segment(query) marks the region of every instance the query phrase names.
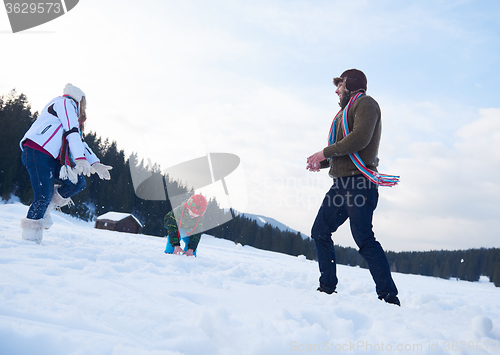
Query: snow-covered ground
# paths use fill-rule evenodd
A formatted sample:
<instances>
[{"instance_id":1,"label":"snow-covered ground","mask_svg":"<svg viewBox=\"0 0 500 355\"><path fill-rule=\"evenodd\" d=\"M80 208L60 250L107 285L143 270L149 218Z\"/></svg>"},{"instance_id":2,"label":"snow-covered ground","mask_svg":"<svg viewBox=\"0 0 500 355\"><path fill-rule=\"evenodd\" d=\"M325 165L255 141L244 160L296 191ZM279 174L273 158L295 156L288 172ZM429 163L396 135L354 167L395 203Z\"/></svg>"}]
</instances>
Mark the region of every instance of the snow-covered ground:
<instances>
[{"instance_id":1,"label":"snow-covered ground","mask_svg":"<svg viewBox=\"0 0 500 355\"><path fill-rule=\"evenodd\" d=\"M201 240L197 258L164 254L165 239L93 229L93 224L80 221L59 213L53 213L54 225L45 235L42 245L22 240L19 222L28 210L26 206L17 203L0 205L0 354L62 354L115 354L119 355L164 354L237 354L340 353L375 353L460 354L475 353L500 354L500 289L485 281L474 283L410 275L393 274L400 291L402 308L377 300L369 271L339 265L339 294L330 295L316 292L318 273L317 264L302 257L293 257L246 247L205 235Z\"/></svg>"}]
</instances>

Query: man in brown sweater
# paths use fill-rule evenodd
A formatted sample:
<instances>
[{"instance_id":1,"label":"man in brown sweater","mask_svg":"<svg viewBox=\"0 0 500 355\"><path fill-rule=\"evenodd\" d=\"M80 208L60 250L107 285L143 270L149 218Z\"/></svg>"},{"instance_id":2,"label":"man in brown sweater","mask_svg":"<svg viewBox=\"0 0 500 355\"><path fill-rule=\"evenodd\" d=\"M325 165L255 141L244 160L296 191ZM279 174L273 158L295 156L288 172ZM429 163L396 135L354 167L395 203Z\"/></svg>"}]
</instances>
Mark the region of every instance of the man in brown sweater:
<instances>
[{"instance_id":1,"label":"man in brown sweater","mask_svg":"<svg viewBox=\"0 0 500 355\"><path fill-rule=\"evenodd\" d=\"M336 267L334 246L331 235L349 218L352 234L361 254L367 262L370 271L376 285L376 291L380 299L399 306L398 291L391 275L389 265L384 251L374 235L372 223L372 217L378 201L378 186L365 177L354 163L350 155L357 153L368 169L375 172L379 162L378 152L381 135L381 113L378 103L371 97L366 95L367 79L363 72L356 69L349 69L333 81L337 88L335 93L339 96L341 109L335 118L331 128L327 147L307 158L307 169L316 172L323 168L329 168L329 174L333 179L333 185L327 193L319 210L310 234L316 245L320 275L318 291L330 294L334 293L338 282L336 275ZM347 130L345 130L343 116L347 108Z\"/></svg>"}]
</instances>

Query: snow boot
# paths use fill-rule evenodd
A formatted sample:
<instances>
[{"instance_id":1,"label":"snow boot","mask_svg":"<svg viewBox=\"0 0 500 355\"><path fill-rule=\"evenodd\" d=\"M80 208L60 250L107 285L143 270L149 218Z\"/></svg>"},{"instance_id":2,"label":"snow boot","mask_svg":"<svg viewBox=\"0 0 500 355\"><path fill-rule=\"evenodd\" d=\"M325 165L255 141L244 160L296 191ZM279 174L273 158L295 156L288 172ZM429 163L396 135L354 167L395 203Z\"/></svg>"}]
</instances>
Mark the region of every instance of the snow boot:
<instances>
[{"instance_id":1,"label":"snow boot","mask_svg":"<svg viewBox=\"0 0 500 355\"><path fill-rule=\"evenodd\" d=\"M70 206L74 204L71 198L63 198L58 192L58 187L61 185L55 185L54 192L50 203L45 213L43 218L44 224L44 228L46 229L50 229L50 228L53 224L53 222L51 216L50 211L55 208L58 209L67 205L71 205Z\"/></svg>"},{"instance_id":2,"label":"snow boot","mask_svg":"<svg viewBox=\"0 0 500 355\"><path fill-rule=\"evenodd\" d=\"M400 300L399 299L396 295L392 294L387 294L385 295L381 294L377 297L381 300L383 300L387 303L392 304L399 306L401 306Z\"/></svg>"},{"instance_id":3,"label":"snow boot","mask_svg":"<svg viewBox=\"0 0 500 355\"><path fill-rule=\"evenodd\" d=\"M338 293L334 290L331 290L324 287L325 286L320 285L317 289L317 291L325 293L330 295L334 293Z\"/></svg>"},{"instance_id":4,"label":"snow boot","mask_svg":"<svg viewBox=\"0 0 500 355\"><path fill-rule=\"evenodd\" d=\"M30 241L34 241L40 244L43 238L44 223L43 219L34 220L34 219L23 218L21 221L22 234L22 238Z\"/></svg>"}]
</instances>

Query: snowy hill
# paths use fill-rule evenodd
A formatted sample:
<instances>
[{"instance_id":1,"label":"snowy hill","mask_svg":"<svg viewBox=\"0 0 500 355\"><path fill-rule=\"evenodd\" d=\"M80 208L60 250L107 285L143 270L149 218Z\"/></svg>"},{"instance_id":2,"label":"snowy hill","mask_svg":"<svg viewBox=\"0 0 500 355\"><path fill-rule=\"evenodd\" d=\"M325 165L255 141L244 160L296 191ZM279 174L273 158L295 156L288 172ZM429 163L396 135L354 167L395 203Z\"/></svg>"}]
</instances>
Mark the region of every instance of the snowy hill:
<instances>
[{"instance_id":1,"label":"snowy hill","mask_svg":"<svg viewBox=\"0 0 500 355\"><path fill-rule=\"evenodd\" d=\"M339 293L331 295L316 292L319 273L316 263L305 259L255 249L205 235L201 240L197 258L163 254L165 239L93 229L93 224L80 221L59 213L53 213L54 225L45 235L43 245L21 240L19 222L28 209L20 204L0 205L0 354L48 354L52 355L93 354L139 355L146 354L274 354L320 352L371 353L465 354L469 353L498 354L500 345L500 289L487 282L452 281L412 275L393 274L400 292L402 307L387 304L377 299L369 272L364 269L339 266Z\"/></svg>"},{"instance_id":2,"label":"snowy hill","mask_svg":"<svg viewBox=\"0 0 500 355\"><path fill-rule=\"evenodd\" d=\"M242 214L248 218L256 221L258 225L262 227L266 224L270 224L272 227L276 227L277 228L281 231L288 231L296 234L299 232L295 230L280 222L273 218L260 215L251 214L247 213ZM305 239L309 237L309 236L301 232L301 234L304 238Z\"/></svg>"}]
</instances>

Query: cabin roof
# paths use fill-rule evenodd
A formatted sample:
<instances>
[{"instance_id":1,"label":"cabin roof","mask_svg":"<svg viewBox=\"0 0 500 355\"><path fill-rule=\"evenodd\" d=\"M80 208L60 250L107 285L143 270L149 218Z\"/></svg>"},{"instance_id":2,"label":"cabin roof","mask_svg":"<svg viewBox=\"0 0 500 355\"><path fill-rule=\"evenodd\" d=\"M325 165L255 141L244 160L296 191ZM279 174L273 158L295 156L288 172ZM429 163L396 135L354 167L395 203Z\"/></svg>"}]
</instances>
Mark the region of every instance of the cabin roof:
<instances>
[{"instance_id":1,"label":"cabin roof","mask_svg":"<svg viewBox=\"0 0 500 355\"><path fill-rule=\"evenodd\" d=\"M132 214L128 213L114 212L109 212L97 217L97 220L104 220L104 219L113 221L117 222L122 220L130 216L138 223L141 228L143 227L142 223Z\"/></svg>"}]
</instances>

